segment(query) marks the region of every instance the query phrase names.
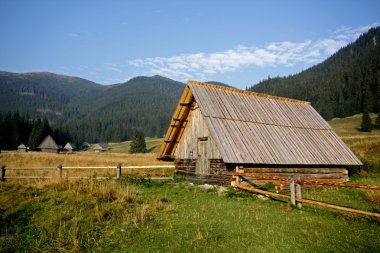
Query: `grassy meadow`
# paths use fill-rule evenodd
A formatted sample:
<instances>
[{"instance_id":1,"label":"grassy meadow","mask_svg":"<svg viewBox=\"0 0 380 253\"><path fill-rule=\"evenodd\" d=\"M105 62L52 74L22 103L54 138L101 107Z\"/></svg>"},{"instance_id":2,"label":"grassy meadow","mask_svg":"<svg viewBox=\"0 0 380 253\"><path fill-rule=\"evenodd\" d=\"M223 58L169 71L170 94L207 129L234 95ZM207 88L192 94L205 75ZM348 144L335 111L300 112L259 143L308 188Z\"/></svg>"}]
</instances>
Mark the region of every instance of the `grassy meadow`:
<instances>
[{"instance_id":1,"label":"grassy meadow","mask_svg":"<svg viewBox=\"0 0 380 253\"><path fill-rule=\"evenodd\" d=\"M129 174L118 180L32 180L22 181L10 180L0 183L0 252L188 252L338 252L377 252L380 248L380 224L379 220L305 204L302 209L293 208L288 203L281 200L262 199L254 195L231 188L216 187L205 189L199 185L187 183L182 177L169 182L155 182L142 178L140 174ZM81 152L70 154L53 154L4 152L0 154L0 161L10 166L56 166L57 164L91 166L109 165L113 166L120 162L126 165L143 165L162 164L155 160L155 153L134 155L125 153L128 143L110 144L111 150L105 153ZM368 133L359 132L356 128L360 127L360 114L346 119L334 119L329 122L348 145L365 163L364 170L356 170L350 181L363 184L380 185L380 134L378 130ZM302 192L304 197L334 204L380 213L380 191L329 187L323 187ZM152 140L148 149L158 145L159 141ZM173 171L167 171L168 176Z\"/></svg>"},{"instance_id":2,"label":"grassy meadow","mask_svg":"<svg viewBox=\"0 0 380 253\"><path fill-rule=\"evenodd\" d=\"M375 166L378 170L380 166L380 129L373 129L371 133L357 131L360 127L362 114L358 114L353 116L341 119L337 118L329 121L330 124L338 134L343 140L359 158L364 163L368 166ZM370 114L373 123L378 115L375 114Z\"/></svg>"}]
</instances>

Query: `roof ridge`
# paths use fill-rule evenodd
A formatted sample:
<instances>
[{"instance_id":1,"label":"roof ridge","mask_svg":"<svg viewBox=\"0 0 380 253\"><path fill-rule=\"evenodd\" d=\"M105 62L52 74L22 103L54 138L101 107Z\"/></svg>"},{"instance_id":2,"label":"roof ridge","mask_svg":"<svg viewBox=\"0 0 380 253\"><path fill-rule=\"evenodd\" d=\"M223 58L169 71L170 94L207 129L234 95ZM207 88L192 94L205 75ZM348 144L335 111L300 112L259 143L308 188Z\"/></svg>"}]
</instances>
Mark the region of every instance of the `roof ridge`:
<instances>
[{"instance_id":1,"label":"roof ridge","mask_svg":"<svg viewBox=\"0 0 380 253\"><path fill-rule=\"evenodd\" d=\"M270 95L266 94L243 90L231 87L227 87L201 82L190 80L189 80L187 84L209 87L210 88L214 88L230 92L234 92L248 95L253 96L271 99L294 103L299 104L310 105L310 102L288 98Z\"/></svg>"}]
</instances>

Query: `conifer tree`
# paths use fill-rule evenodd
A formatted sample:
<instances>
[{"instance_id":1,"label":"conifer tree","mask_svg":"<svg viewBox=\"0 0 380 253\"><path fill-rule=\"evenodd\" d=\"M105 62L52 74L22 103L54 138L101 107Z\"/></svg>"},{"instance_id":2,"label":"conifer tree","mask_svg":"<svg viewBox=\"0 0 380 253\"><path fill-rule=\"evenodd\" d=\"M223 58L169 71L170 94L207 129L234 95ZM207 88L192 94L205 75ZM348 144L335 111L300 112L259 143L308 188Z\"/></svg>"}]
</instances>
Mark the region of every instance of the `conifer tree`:
<instances>
[{"instance_id":1,"label":"conifer tree","mask_svg":"<svg viewBox=\"0 0 380 253\"><path fill-rule=\"evenodd\" d=\"M375 122L374 128L376 129L380 129L380 114L379 112Z\"/></svg>"},{"instance_id":2,"label":"conifer tree","mask_svg":"<svg viewBox=\"0 0 380 253\"><path fill-rule=\"evenodd\" d=\"M360 130L364 132L371 132L372 130L372 125L371 118L370 118L368 110L365 110L363 113L362 119L361 128Z\"/></svg>"},{"instance_id":3,"label":"conifer tree","mask_svg":"<svg viewBox=\"0 0 380 253\"><path fill-rule=\"evenodd\" d=\"M40 143L41 137L41 133L42 123L40 119L36 119L38 120L34 121L33 127L31 132L29 136L28 143L28 147L29 145L30 150L35 150L38 146Z\"/></svg>"},{"instance_id":4,"label":"conifer tree","mask_svg":"<svg viewBox=\"0 0 380 253\"><path fill-rule=\"evenodd\" d=\"M145 138L144 133L141 131L138 130L136 131L130 146L130 153L145 153L147 152Z\"/></svg>"},{"instance_id":5,"label":"conifer tree","mask_svg":"<svg viewBox=\"0 0 380 253\"><path fill-rule=\"evenodd\" d=\"M34 122L32 130L29 136L28 144L30 149L33 150L35 150L48 135L52 133L52 131L48 122L47 118L45 117L43 120L39 119L38 119Z\"/></svg>"}]
</instances>

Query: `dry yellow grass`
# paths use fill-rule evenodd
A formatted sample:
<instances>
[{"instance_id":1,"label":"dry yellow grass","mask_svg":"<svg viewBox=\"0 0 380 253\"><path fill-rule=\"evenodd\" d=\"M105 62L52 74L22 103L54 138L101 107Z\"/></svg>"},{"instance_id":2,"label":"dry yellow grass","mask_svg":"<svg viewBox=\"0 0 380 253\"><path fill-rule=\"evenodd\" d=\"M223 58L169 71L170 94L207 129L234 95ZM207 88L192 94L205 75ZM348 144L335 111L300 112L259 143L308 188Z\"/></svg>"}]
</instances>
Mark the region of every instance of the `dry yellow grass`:
<instances>
[{"instance_id":1,"label":"dry yellow grass","mask_svg":"<svg viewBox=\"0 0 380 253\"><path fill-rule=\"evenodd\" d=\"M380 205L380 191L371 190L366 192L366 198L368 201L373 203L378 204Z\"/></svg>"},{"instance_id":2,"label":"dry yellow grass","mask_svg":"<svg viewBox=\"0 0 380 253\"><path fill-rule=\"evenodd\" d=\"M37 152L17 153L19 152L4 152L0 154L0 162L9 168L16 167L57 167L58 165L69 166L112 166L116 168L117 164L121 162L123 166L134 166L157 165L170 165L173 163L158 161L155 153L135 154L108 153L82 152L68 154L60 154ZM63 169L63 177L83 176L94 177L101 176L112 177L116 177L116 169L69 169ZM123 175L150 176L167 176L173 174L173 169L131 169L127 170L123 169ZM56 170L38 170L20 171L8 170L6 174L8 176L16 176L20 175L27 176L33 176L54 177L58 176Z\"/></svg>"},{"instance_id":3,"label":"dry yellow grass","mask_svg":"<svg viewBox=\"0 0 380 253\"><path fill-rule=\"evenodd\" d=\"M69 154L60 154L37 152L17 153L19 152L2 152L0 155L0 162L8 166L15 167L27 166L31 167L38 166L56 166L60 164L67 166L115 166L120 162L125 166L150 165L157 165L172 164L168 162L157 161L155 153L135 154L109 153L81 152Z\"/></svg>"},{"instance_id":4,"label":"dry yellow grass","mask_svg":"<svg viewBox=\"0 0 380 253\"><path fill-rule=\"evenodd\" d=\"M376 166L380 166L380 130L374 129L370 132L363 132L359 131L360 126L361 124L362 114L358 114L353 116L345 118L335 118L328 122L342 139L358 157L363 162ZM370 114L373 123L377 115L375 114Z\"/></svg>"}]
</instances>

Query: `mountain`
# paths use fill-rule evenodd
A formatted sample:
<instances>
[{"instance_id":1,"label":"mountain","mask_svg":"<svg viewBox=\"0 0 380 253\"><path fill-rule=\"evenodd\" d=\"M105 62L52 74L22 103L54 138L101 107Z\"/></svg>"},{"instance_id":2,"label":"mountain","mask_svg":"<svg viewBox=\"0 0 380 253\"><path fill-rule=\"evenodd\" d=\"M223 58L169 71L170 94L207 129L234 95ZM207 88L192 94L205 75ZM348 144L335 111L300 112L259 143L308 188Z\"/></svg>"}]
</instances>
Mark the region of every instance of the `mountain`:
<instances>
[{"instance_id":1,"label":"mountain","mask_svg":"<svg viewBox=\"0 0 380 253\"><path fill-rule=\"evenodd\" d=\"M185 86L183 83L159 76L147 77L139 76L132 79L125 83L113 86L102 93L92 97L86 104L79 105L75 103L71 106L80 108L84 116L80 119L69 122L67 128L71 133L75 133L74 139L79 140L85 140L93 142L104 141L112 141L129 140L137 129L142 130L146 136L155 137L163 136L166 131L172 115Z\"/></svg>"},{"instance_id":2,"label":"mountain","mask_svg":"<svg viewBox=\"0 0 380 253\"><path fill-rule=\"evenodd\" d=\"M367 33L360 36L356 41L341 49L323 62L297 74L286 77L269 78L249 88L249 90L257 92L309 101L310 101L315 109L326 119L330 119L334 117L344 117L353 115L364 111L365 109L371 112L380 112L380 27L370 29Z\"/></svg>"},{"instance_id":3,"label":"mountain","mask_svg":"<svg viewBox=\"0 0 380 253\"><path fill-rule=\"evenodd\" d=\"M107 86L100 85L84 79L44 72L37 72L21 74L0 71L0 113L4 114L9 111L18 111L24 115L28 115L32 118L38 117L43 115L48 117L51 122L66 120L74 115L76 110L69 110L68 105L74 102L87 97L92 97L107 90Z\"/></svg>"},{"instance_id":4,"label":"mountain","mask_svg":"<svg viewBox=\"0 0 380 253\"><path fill-rule=\"evenodd\" d=\"M17 111L31 119L46 116L53 127L58 128L70 133L74 141L78 143L85 141L91 142L106 141L118 141L130 139L137 129L142 130L146 136L162 136L166 130L177 103L184 88L185 84L159 76L145 77L141 76L133 78L126 83L104 86L81 78L59 75L51 73L30 73L20 74L0 71L0 116L10 111Z\"/></svg>"}]
</instances>

